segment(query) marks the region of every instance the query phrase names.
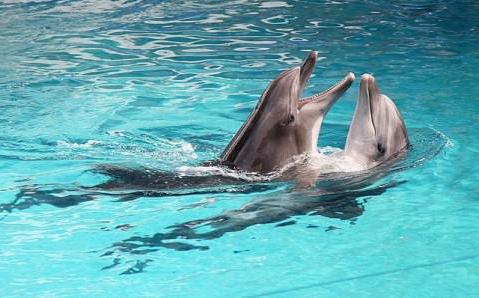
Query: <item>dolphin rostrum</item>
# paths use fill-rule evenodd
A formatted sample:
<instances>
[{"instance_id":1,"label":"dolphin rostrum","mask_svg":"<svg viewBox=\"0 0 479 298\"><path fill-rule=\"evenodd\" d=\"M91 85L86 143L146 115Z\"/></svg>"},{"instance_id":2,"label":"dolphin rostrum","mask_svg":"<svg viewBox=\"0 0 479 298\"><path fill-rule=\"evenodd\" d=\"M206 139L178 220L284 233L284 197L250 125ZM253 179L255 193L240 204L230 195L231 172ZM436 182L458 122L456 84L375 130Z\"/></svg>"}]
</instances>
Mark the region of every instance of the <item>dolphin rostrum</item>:
<instances>
[{"instance_id":1,"label":"dolphin rostrum","mask_svg":"<svg viewBox=\"0 0 479 298\"><path fill-rule=\"evenodd\" d=\"M294 155L317 151L317 141L322 122L325 116L334 103L341 97L350 86L355 78L353 73L348 73L341 82L321 93L306 98L300 99L303 91L315 67L317 60L317 52L312 51L302 65L286 70L269 85L262 95L256 107L228 145L220 158L220 163L242 170L252 172L267 173L286 165Z\"/></svg>"}]
</instances>

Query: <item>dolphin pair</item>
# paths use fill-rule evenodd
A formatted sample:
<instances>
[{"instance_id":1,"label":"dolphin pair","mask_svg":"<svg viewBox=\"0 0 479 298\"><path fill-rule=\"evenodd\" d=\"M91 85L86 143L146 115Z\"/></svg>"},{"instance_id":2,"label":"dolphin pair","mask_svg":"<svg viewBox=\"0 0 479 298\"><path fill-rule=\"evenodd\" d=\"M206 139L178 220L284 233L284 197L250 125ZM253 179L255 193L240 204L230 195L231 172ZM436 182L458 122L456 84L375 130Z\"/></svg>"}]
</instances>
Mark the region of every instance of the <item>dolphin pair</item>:
<instances>
[{"instance_id":1,"label":"dolphin pair","mask_svg":"<svg viewBox=\"0 0 479 298\"><path fill-rule=\"evenodd\" d=\"M329 110L351 85L355 78L354 73L348 73L342 81L323 92L306 98L301 98L302 93L316 65L318 54L312 51L302 65L287 70L282 73L273 81L269 85L262 95L256 107L228 145L220 158L220 162L240 170L256 172L264 174L278 169L290 162L292 157L300 154L317 152L317 144L322 123ZM342 154L364 164L366 168L370 168L390 159L406 148L409 143L403 118L392 100L380 92L373 76L366 74L361 77L359 97L354 115L348 134L345 148Z\"/></svg>"}]
</instances>

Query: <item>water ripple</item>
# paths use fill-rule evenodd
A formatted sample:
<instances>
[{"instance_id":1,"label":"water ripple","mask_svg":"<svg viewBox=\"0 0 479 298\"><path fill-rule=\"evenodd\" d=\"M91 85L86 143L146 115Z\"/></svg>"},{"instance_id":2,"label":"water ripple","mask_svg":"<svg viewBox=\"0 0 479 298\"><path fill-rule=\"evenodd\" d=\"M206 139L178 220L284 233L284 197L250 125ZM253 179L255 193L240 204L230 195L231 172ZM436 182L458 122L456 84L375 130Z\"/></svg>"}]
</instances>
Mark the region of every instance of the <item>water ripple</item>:
<instances>
[{"instance_id":1,"label":"water ripple","mask_svg":"<svg viewBox=\"0 0 479 298\"><path fill-rule=\"evenodd\" d=\"M373 276L369 274L421 263L416 260L431 258L426 264L449 259L448 255L470 256L477 241L477 172L478 90L477 78L479 27L477 1L386 1L206 0L155 1L149 0L0 0L1 61L0 66L0 204L9 204L18 199L16 210L1 217L0 268L3 294L15 296L69 296L74 288L95 296L131 296L162 292L180 296L204 296L210 283L224 295L245 296L278 291L277 283L329 285L320 296L343 296L374 291L375 296L387 296L393 293L404 296L470 295L476 287L475 263L467 258L455 264L444 263L439 271L426 266L405 276L394 273ZM210 251L166 252L146 235L165 235L165 226L208 217L263 199L265 192L281 197L288 192L282 189L252 191L248 194L214 193L121 201L100 195L96 199L65 189L67 185L94 185L105 179L87 171L98 164L112 163L169 170L191 168L217 157L257 103L267 84L283 70L300 63L311 49L319 51L320 61L305 93L313 94L338 81L347 71L374 73L383 91L397 103L411 132L426 127L446 134L450 145L426 164L413 167L398 175L408 181L382 193L340 206L347 216L361 214L361 218L346 222L329 217L298 215L274 225L255 226L209 242ZM342 147L358 94L357 82L328 114L321 132L321 146ZM109 259L92 252L129 238L146 240L136 256L117 252ZM49 192L56 194L58 209L31 199L35 192L45 201ZM318 205L315 213L338 215L335 204ZM367 288L360 279L348 279L348 287L332 281L341 281L341 276L369 276ZM204 241L189 239L181 248L204 247ZM120 247L129 250L139 244L128 240ZM435 146L431 141L420 143L423 152ZM316 294L310 291L298 295L309 296Z\"/></svg>"}]
</instances>

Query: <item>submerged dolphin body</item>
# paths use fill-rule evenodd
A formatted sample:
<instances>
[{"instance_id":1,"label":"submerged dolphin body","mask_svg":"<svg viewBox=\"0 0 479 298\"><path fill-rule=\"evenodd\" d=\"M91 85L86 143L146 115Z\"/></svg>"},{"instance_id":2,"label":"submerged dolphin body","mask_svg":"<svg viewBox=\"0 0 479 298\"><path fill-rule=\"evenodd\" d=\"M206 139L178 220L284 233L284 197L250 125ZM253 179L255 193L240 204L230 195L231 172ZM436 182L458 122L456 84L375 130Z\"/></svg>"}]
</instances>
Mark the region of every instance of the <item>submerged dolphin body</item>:
<instances>
[{"instance_id":1,"label":"submerged dolphin body","mask_svg":"<svg viewBox=\"0 0 479 298\"><path fill-rule=\"evenodd\" d=\"M166 248L181 251L185 251L194 249L205 250L209 248L203 240L210 240L222 237L224 234L241 231L255 225L277 223L274 227L281 227L298 223L294 217L307 215L312 216L316 215L353 222L365 212L364 203L366 199L381 195L391 188L403 183L405 181L393 181L375 187L357 190L344 190L340 192L317 194L319 193L292 193L255 200L236 209L230 210L220 214L209 217L186 221L169 226L166 231L144 236L134 236L115 243L107 249L103 256L111 255L118 251L136 254L155 251L161 248ZM319 226L309 225L308 227L315 228ZM336 227L329 226L327 231Z\"/></svg>"},{"instance_id":2,"label":"submerged dolphin body","mask_svg":"<svg viewBox=\"0 0 479 298\"><path fill-rule=\"evenodd\" d=\"M311 52L301 67L295 67L285 71L269 85L262 95L256 107L228 145L220 158L220 163L242 170L251 172L268 173L285 165L293 156L317 150L317 142L322 122L325 116L332 106L344 93L351 85L354 79L354 74L350 73L338 84L319 94L307 98L299 99L315 67L317 56L317 52Z\"/></svg>"}]
</instances>

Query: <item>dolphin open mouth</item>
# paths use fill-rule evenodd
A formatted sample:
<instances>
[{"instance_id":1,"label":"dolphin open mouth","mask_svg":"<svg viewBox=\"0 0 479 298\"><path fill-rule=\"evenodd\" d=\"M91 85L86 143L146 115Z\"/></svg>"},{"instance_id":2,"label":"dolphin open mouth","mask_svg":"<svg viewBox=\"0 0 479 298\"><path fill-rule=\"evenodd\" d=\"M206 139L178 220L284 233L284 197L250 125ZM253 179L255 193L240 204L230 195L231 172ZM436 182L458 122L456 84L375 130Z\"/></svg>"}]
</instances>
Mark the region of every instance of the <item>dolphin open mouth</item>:
<instances>
[{"instance_id":1,"label":"dolphin open mouth","mask_svg":"<svg viewBox=\"0 0 479 298\"><path fill-rule=\"evenodd\" d=\"M355 75L351 72L350 71L341 81L334 85L324 91L314 95L303 98L300 99L300 104L301 106L311 102L317 102L322 101L331 96L337 95L337 97L340 97L351 85L355 78Z\"/></svg>"},{"instance_id":2,"label":"dolphin open mouth","mask_svg":"<svg viewBox=\"0 0 479 298\"><path fill-rule=\"evenodd\" d=\"M298 99L298 108L300 108L307 104L315 102L319 102L328 100L331 101L331 105L344 94L344 93L351 85L355 78L355 75L350 71L341 81L327 89L321 92L314 95ZM300 89L302 93L308 82L315 68L317 60L318 54L316 51L312 51L302 65L300 71Z\"/></svg>"}]
</instances>

